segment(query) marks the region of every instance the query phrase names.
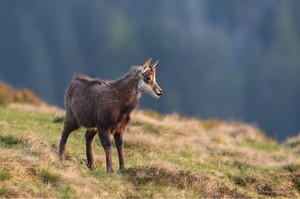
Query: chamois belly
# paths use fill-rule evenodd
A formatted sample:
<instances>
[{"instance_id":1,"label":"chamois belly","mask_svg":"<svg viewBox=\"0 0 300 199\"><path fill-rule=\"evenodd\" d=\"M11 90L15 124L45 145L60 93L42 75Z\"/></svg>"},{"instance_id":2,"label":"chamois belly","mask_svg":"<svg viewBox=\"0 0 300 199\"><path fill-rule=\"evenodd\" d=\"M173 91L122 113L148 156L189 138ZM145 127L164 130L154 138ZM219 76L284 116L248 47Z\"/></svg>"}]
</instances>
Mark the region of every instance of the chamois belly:
<instances>
[{"instance_id":1,"label":"chamois belly","mask_svg":"<svg viewBox=\"0 0 300 199\"><path fill-rule=\"evenodd\" d=\"M81 127L90 128L95 128L96 126L96 119L95 115L93 111L89 106L85 105L81 106L80 105L80 109L78 106L73 106L72 111L77 122ZM78 103L76 104L78 105Z\"/></svg>"},{"instance_id":2,"label":"chamois belly","mask_svg":"<svg viewBox=\"0 0 300 199\"><path fill-rule=\"evenodd\" d=\"M90 115L81 113L77 113L76 115L75 113L76 119L77 121L80 126L87 128L95 128L97 126L96 123L95 119L92 117Z\"/></svg>"},{"instance_id":3,"label":"chamois belly","mask_svg":"<svg viewBox=\"0 0 300 199\"><path fill-rule=\"evenodd\" d=\"M86 109L79 109L73 110L74 115L78 123L81 127L90 128L94 128L101 127L105 129L109 129L112 131L111 132L118 128L121 126L128 124L129 118L128 114L120 114L119 110L109 109L107 107L106 111L98 112L94 109L87 107L84 108Z\"/></svg>"}]
</instances>

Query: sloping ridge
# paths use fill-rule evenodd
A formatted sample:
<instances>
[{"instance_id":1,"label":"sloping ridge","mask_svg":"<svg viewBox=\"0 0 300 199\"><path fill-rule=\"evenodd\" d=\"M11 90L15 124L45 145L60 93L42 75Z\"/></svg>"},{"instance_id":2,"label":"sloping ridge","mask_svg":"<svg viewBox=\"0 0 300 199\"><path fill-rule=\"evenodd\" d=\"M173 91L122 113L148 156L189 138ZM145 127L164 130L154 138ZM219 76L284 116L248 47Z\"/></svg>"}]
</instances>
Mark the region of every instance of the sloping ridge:
<instances>
[{"instance_id":1,"label":"sloping ridge","mask_svg":"<svg viewBox=\"0 0 300 199\"><path fill-rule=\"evenodd\" d=\"M39 105L28 105L13 104L0 108L0 197L111 197L147 197L234 197L299 197L300 185L300 164L299 160L300 148L300 137L291 138L283 144L278 144L254 126L233 121L226 122L218 120L204 120L193 118L183 118L176 114L166 115L161 115L150 110L138 110L133 113L132 119L125 132L125 157L128 168L124 171L107 175L105 171L104 154L97 137L94 147L98 168L94 171L89 171L85 165L85 146L83 129L71 134L67 147L67 158L66 162L60 162L57 157L57 150L62 126L64 111L43 103ZM116 151L114 149L113 158L113 163L116 169L118 164Z\"/></svg>"}]
</instances>

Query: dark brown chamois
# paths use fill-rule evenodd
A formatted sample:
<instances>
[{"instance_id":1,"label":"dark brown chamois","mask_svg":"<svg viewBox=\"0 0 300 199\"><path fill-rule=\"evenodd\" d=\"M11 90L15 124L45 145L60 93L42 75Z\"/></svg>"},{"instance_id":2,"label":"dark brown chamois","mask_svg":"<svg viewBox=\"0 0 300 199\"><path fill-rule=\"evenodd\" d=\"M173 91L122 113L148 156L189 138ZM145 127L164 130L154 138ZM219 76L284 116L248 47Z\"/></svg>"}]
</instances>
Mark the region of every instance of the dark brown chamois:
<instances>
[{"instance_id":1,"label":"dark brown chamois","mask_svg":"<svg viewBox=\"0 0 300 199\"><path fill-rule=\"evenodd\" d=\"M66 144L68 137L72 131L76 130L81 127L87 128L85 135L86 145L86 155L87 165L91 170L96 168L94 158L92 145L97 131L106 156L106 172L113 172L112 163L111 135L113 135L118 153L119 161L119 170L125 169L123 138L123 134L126 124L129 122L131 113L138 103L141 93L146 92L155 98L159 98L163 92L156 82L155 75L157 60L154 64L150 65L151 59L148 59L143 66L133 67L130 73L121 78L114 81L110 81L98 79L94 79L86 76L75 76L71 82L65 94L65 100L66 114L59 149L59 158L64 161Z\"/></svg>"}]
</instances>

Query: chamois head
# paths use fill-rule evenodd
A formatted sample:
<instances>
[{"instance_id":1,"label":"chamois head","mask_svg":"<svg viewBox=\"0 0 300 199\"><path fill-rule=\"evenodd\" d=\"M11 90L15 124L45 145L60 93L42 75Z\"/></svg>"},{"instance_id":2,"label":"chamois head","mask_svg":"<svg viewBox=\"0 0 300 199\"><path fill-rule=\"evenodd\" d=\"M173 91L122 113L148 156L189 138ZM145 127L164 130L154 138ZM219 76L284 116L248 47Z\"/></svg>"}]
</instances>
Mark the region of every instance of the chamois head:
<instances>
[{"instance_id":1,"label":"chamois head","mask_svg":"<svg viewBox=\"0 0 300 199\"><path fill-rule=\"evenodd\" d=\"M152 97L157 99L158 98L163 94L162 91L162 90L159 86L156 81L156 65L158 64L158 60L154 63L150 65L152 59L150 58L145 62L143 66L141 66L138 70L138 75L139 79L138 88L140 92L145 92L151 95Z\"/></svg>"}]
</instances>

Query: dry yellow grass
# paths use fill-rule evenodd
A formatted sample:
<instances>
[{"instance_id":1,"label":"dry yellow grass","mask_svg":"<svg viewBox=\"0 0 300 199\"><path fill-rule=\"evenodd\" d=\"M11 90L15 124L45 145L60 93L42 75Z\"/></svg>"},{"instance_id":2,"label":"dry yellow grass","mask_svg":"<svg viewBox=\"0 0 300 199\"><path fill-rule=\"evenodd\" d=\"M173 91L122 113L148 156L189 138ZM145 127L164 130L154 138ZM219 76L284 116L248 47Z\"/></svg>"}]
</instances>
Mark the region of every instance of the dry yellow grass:
<instances>
[{"instance_id":1,"label":"dry yellow grass","mask_svg":"<svg viewBox=\"0 0 300 199\"><path fill-rule=\"evenodd\" d=\"M16 89L13 87L4 83L0 82L0 105L7 105L12 103L16 103L31 104L40 105L42 102L39 97L36 96L33 92L28 89L24 88L20 89Z\"/></svg>"},{"instance_id":2,"label":"dry yellow grass","mask_svg":"<svg viewBox=\"0 0 300 199\"><path fill-rule=\"evenodd\" d=\"M62 127L63 110L43 104L39 106L14 104L4 108L0 106L0 197L91 197L95 198L112 197L140 197L144 198L155 197L226 197L299 197L300 185L299 137L292 138L282 145L265 136L259 129L250 125L234 122L226 122L218 120L201 120L194 118L182 118L176 114L162 116L150 110L138 110L133 113L132 119L125 132L125 157L128 167L123 173L117 172L109 175L105 174L104 155L98 139L94 145L97 162L97 170L89 171L85 165L85 148L83 130L71 134L67 149L67 162L61 163L57 157L57 148ZM117 162L117 154L115 151L113 162L116 168Z\"/></svg>"}]
</instances>

